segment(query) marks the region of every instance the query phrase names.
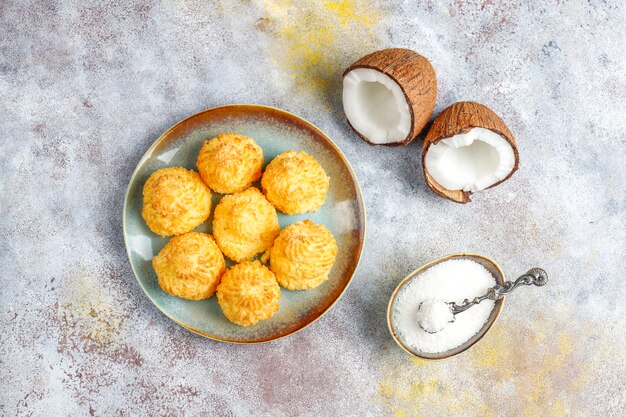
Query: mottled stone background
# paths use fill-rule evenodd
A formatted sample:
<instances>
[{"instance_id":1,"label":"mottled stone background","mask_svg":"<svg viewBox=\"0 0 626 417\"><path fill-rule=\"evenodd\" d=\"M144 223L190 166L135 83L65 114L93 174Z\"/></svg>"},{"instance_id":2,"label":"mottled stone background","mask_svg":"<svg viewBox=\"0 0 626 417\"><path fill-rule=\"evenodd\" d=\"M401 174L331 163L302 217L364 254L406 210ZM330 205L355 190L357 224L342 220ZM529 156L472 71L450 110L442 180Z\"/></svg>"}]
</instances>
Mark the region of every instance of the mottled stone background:
<instances>
[{"instance_id":1,"label":"mottled stone background","mask_svg":"<svg viewBox=\"0 0 626 417\"><path fill-rule=\"evenodd\" d=\"M220 416L448 416L623 416L626 409L625 243L626 11L622 1L525 1L389 2L364 0L170 1L1 1L0 6L0 277L0 415L49 416L213 415ZM327 315L304 331L268 345L240 346L217 343L190 333L171 322L148 301L133 276L126 257L121 226L123 195L132 171L147 147L170 125L202 109L229 103L259 103L287 109L315 123L341 147L353 164L362 186L368 213L368 235L361 266L347 293ZM518 138L522 167L507 183L475 197L474 203L463 206L439 199L423 185L420 163L421 139L404 148L369 147L350 132L340 105L340 73L362 54L387 46L407 46L430 58L439 75L438 111L457 100L478 100L497 110ZM386 327L385 308L392 289L407 273L438 256L461 251L477 252L495 258L511 278L532 266L545 267L552 279L547 287L522 291L510 298L498 324L476 348L451 360L435 363L413 360L392 342Z\"/></svg>"}]
</instances>

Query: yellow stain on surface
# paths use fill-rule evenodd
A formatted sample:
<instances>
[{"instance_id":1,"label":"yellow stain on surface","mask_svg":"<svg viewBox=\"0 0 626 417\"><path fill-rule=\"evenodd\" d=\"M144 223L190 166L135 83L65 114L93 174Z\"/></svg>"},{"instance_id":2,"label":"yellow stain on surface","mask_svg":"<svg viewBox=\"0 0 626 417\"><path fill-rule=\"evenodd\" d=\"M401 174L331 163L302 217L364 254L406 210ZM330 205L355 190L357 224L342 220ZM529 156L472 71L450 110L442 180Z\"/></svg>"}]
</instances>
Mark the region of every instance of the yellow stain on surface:
<instances>
[{"instance_id":1,"label":"yellow stain on surface","mask_svg":"<svg viewBox=\"0 0 626 417\"><path fill-rule=\"evenodd\" d=\"M106 291L100 283L97 276L91 275L86 268L80 266L66 276L64 288L65 292L59 304L57 311L57 320L62 321L63 338L66 343L86 351L107 351L116 349L119 345L120 337L124 319L123 313L106 295Z\"/></svg>"},{"instance_id":2,"label":"yellow stain on surface","mask_svg":"<svg viewBox=\"0 0 626 417\"><path fill-rule=\"evenodd\" d=\"M624 366L623 352L620 360L615 360L617 349L607 347L607 337L597 340L585 335L592 335L598 327L592 322L579 320L567 327L562 326L571 312L560 313L564 317L538 318L531 323L515 321L499 323L474 347L467 352L448 360L432 362L404 356L392 365L386 365L386 369L378 383L378 401L388 408L389 414L413 416L432 416L449 415L482 416L517 415L527 417L551 417L584 415L586 398L580 393L586 391L590 397L598 382L593 368L610 363L620 368Z\"/></svg>"},{"instance_id":3,"label":"yellow stain on surface","mask_svg":"<svg viewBox=\"0 0 626 417\"><path fill-rule=\"evenodd\" d=\"M431 370L422 373L422 369L415 369L415 365L408 358L405 365L395 368L386 373L378 386L378 392L381 402L387 406L392 414L408 416L426 416L461 415L469 409L479 410L484 415L495 415L492 410L481 404L478 398L472 395L471 391L444 385L446 381L435 376Z\"/></svg>"},{"instance_id":4,"label":"yellow stain on surface","mask_svg":"<svg viewBox=\"0 0 626 417\"><path fill-rule=\"evenodd\" d=\"M334 1L296 0L267 0L262 3L266 14L257 25L268 37L268 49L278 82L289 82L300 94L320 97L341 90L341 73L352 61L367 53L372 52L380 45L375 30L376 25L384 16L366 1L362 0Z\"/></svg>"},{"instance_id":5,"label":"yellow stain on surface","mask_svg":"<svg viewBox=\"0 0 626 417\"><path fill-rule=\"evenodd\" d=\"M411 356L410 359L411 362L416 366L425 366L429 364L431 362L427 360L426 360L416 357Z\"/></svg>"},{"instance_id":6,"label":"yellow stain on surface","mask_svg":"<svg viewBox=\"0 0 626 417\"><path fill-rule=\"evenodd\" d=\"M81 320L85 324L84 331L84 337L100 347L110 346L116 341L122 321L121 317L117 316L113 313L113 307L109 304L104 303L101 301L97 300L92 302L87 302L79 303L73 311L78 312L77 319ZM89 310L88 319L84 313Z\"/></svg>"},{"instance_id":7,"label":"yellow stain on surface","mask_svg":"<svg viewBox=\"0 0 626 417\"><path fill-rule=\"evenodd\" d=\"M483 340L484 344L481 344L481 349L472 350L473 357L472 359L475 366L493 369L493 370L498 372L499 379L507 379L511 377L513 372L513 368L502 366L509 358L511 349L510 340L502 334L503 330L499 327L495 327L491 331L489 335ZM496 343L489 343L490 337L499 341Z\"/></svg>"},{"instance_id":8,"label":"yellow stain on surface","mask_svg":"<svg viewBox=\"0 0 626 417\"><path fill-rule=\"evenodd\" d=\"M354 1L350 0L340 0L338 1L329 1L324 3L324 6L328 9L334 12L344 25L352 21L360 22L367 26L373 25L375 21L373 15L358 13Z\"/></svg>"},{"instance_id":9,"label":"yellow stain on surface","mask_svg":"<svg viewBox=\"0 0 626 417\"><path fill-rule=\"evenodd\" d=\"M571 383L563 381L558 381L560 374L567 369L563 367L577 367L578 363L572 360L571 356L573 351L572 337L567 333L563 332L552 336L549 340L551 344L550 353L541 359L534 369L529 369L524 379L527 384L517 387L518 392L526 399L523 411L523 416L561 416L566 406L564 400L558 399L571 388ZM545 405L551 403L550 407L547 411ZM566 386L562 387L561 382L565 382Z\"/></svg>"}]
</instances>

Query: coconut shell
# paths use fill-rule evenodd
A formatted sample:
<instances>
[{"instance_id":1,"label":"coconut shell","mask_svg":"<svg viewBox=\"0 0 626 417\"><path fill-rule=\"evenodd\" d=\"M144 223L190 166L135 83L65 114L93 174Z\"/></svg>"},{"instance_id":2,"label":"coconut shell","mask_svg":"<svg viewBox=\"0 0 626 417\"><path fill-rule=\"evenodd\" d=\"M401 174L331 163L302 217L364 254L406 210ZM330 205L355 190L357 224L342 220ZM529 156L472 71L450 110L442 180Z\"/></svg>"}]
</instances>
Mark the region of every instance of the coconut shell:
<instances>
[{"instance_id":1,"label":"coconut shell","mask_svg":"<svg viewBox=\"0 0 626 417\"><path fill-rule=\"evenodd\" d=\"M459 203L465 203L470 202L470 192L459 190L447 190L433 179L427 170L425 162L426 153L431 145L449 137L466 132L475 127L479 127L491 130L499 134L507 140L513 149L515 161L513 168L507 177L487 188L496 186L509 178L517 170L519 163L519 155L514 136L499 116L489 108L482 104L475 102L457 102L443 110L434 120L425 138L422 153L422 163L425 180L430 189L440 196Z\"/></svg>"},{"instance_id":2,"label":"coconut shell","mask_svg":"<svg viewBox=\"0 0 626 417\"><path fill-rule=\"evenodd\" d=\"M367 68L376 70L383 73L393 79L401 88L409 106L411 121L411 129L403 141L384 144L375 144L361 134L348 122L357 135L371 145L398 146L403 146L408 144L420 133L427 123L434 110L437 93L437 84L435 71L428 59L409 49L399 48L390 48L371 53L361 58L348 67L343 74L344 78L351 71L358 68Z\"/></svg>"}]
</instances>

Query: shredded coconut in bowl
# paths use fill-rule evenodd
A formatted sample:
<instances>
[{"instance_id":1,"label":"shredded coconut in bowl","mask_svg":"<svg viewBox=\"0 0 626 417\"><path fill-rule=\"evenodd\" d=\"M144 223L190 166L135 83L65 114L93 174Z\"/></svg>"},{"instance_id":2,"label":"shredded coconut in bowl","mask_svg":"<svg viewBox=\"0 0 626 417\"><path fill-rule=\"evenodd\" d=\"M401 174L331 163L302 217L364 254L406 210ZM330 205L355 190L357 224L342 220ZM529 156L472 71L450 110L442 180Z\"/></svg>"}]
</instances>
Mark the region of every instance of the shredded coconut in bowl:
<instances>
[{"instance_id":1,"label":"shredded coconut in bowl","mask_svg":"<svg viewBox=\"0 0 626 417\"><path fill-rule=\"evenodd\" d=\"M415 351L434 354L444 352L457 347L467 341L479 331L487 321L495 303L490 300L486 300L455 316L454 322L448 323L442 330L435 333L429 333L420 327L418 320L418 308L423 301L436 300L461 304L465 298L472 299L485 293L488 289L496 284L495 278L480 264L468 259L455 259L440 263L423 271L403 285L397 296L392 314L398 336L404 343Z\"/></svg>"}]
</instances>

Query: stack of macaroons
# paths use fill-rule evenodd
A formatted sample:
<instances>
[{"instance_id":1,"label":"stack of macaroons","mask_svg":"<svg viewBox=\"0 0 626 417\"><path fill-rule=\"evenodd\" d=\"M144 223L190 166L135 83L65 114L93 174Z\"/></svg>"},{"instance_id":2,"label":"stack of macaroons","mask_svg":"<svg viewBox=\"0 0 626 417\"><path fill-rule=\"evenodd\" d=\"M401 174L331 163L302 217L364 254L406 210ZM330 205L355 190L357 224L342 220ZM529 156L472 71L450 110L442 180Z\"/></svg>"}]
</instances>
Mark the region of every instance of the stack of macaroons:
<instances>
[{"instance_id":1,"label":"stack of macaroons","mask_svg":"<svg viewBox=\"0 0 626 417\"><path fill-rule=\"evenodd\" d=\"M248 326L269 318L279 309L280 286L294 291L315 288L327 280L338 251L336 241L328 229L309 220L299 221L280 231L277 210L290 215L317 211L324 203L330 180L316 159L304 152L285 151L270 162L263 173L263 151L251 138L237 134L225 133L204 142L197 160L198 173L178 166L156 170L144 184L142 216L151 230L160 236L174 236L152 260L160 287L169 294L192 300L207 299L215 293L225 316L236 325ZM213 235L192 231L209 218L211 211L211 191L225 195L216 206L212 225ZM224 255L236 263L227 270ZM251 185L262 177L262 191ZM269 267L254 258L263 253L261 260L269 262Z\"/></svg>"}]
</instances>

